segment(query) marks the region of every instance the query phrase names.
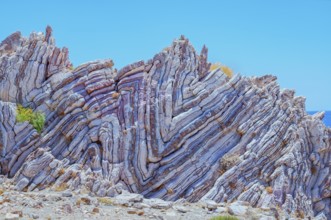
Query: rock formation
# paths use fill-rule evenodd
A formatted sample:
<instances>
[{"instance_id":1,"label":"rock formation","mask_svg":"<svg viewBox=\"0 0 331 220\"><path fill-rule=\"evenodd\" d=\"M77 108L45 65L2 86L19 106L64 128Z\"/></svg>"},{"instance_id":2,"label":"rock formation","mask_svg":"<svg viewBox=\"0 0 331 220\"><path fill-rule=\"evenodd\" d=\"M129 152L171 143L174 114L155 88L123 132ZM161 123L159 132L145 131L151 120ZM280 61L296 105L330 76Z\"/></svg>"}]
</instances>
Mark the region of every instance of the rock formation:
<instances>
[{"instance_id":1,"label":"rock formation","mask_svg":"<svg viewBox=\"0 0 331 220\"><path fill-rule=\"evenodd\" d=\"M184 198L191 202L202 200L213 200L217 202L246 201L257 207L279 207L291 214L302 216L314 216L322 214L331 219L331 129L326 127L321 120L324 114L306 115L304 98L294 96L294 91L280 89L274 76L248 77L237 75L229 78L219 68L210 71L206 48L198 55L187 39L182 37L147 62L141 61L127 66L118 71L114 69L112 60L93 61L73 68L68 58L68 49L56 48L51 28L47 27L46 35L33 33L26 39L18 32L11 35L0 44L0 173L14 179L17 190L32 191L38 189L63 187L73 189L84 187L99 196L114 196L123 189L143 195L148 198L159 198L172 201ZM16 122L17 104L45 113L46 119L44 130L40 134L27 122Z\"/></svg>"}]
</instances>

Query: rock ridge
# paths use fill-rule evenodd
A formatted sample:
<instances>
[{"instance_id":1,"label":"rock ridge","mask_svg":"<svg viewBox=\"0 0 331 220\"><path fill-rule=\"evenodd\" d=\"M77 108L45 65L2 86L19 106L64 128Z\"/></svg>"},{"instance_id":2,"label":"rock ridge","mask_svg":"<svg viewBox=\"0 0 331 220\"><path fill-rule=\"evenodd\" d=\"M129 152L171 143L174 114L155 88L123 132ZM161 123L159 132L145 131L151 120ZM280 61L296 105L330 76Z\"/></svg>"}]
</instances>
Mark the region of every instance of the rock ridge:
<instances>
[{"instance_id":1,"label":"rock ridge","mask_svg":"<svg viewBox=\"0 0 331 220\"><path fill-rule=\"evenodd\" d=\"M230 78L219 68L211 70L206 46L199 55L184 36L146 62L141 60L116 71L112 60L97 60L73 68L68 56L68 49L56 47L51 27L46 27L46 33L32 33L29 38L22 37L20 31L10 35L0 45L0 173L14 179L17 190L30 191L67 188L74 190L84 188L99 196L116 196L123 190L141 194L147 198L160 198L164 200L173 201L183 198L191 202L211 200L221 202L245 201L255 207L280 207L290 215L311 217L321 215L331 218L331 129L326 127L321 120L323 113L308 115L305 110L305 97L296 97L293 90L281 90L275 76L245 77L237 74ZM45 127L40 135L28 122L16 122L16 109L18 104L43 112L46 117Z\"/></svg>"}]
</instances>

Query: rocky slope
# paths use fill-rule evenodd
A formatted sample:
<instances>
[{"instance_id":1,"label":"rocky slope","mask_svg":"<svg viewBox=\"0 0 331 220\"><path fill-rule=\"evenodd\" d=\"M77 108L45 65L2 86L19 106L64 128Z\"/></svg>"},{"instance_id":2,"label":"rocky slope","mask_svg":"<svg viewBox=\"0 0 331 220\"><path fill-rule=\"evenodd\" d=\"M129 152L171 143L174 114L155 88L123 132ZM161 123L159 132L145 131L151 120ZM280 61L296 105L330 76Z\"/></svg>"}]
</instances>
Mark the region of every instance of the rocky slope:
<instances>
[{"instance_id":1,"label":"rocky slope","mask_svg":"<svg viewBox=\"0 0 331 220\"><path fill-rule=\"evenodd\" d=\"M33 33L26 39L18 32L11 35L0 44L0 173L14 179L18 191L33 191L49 188L57 190L68 188L72 190L87 189L97 196L115 196L123 190L141 194L147 198L158 198L173 201L183 198L191 202L211 200L222 202L245 201L256 207L279 207L291 216L323 216L331 218L331 130L325 126L321 120L323 113L310 116L305 113L305 98L294 96L294 91L280 89L274 76L268 76L250 78L238 75L229 78L220 68L211 70L207 57L207 48L203 48L199 56L186 38L182 37L147 62L141 61L127 66L118 71L114 69L112 60L93 61L72 69L66 48L60 49L56 47L51 28L47 26L46 33ZM28 122L16 122L17 104L43 112L46 117L45 127L40 135Z\"/></svg>"},{"instance_id":2,"label":"rocky slope","mask_svg":"<svg viewBox=\"0 0 331 220\"><path fill-rule=\"evenodd\" d=\"M47 189L41 191L27 192L20 192L12 190L14 187L10 181L0 176L0 220L37 219L49 220L56 219L82 219L87 220L91 219L110 220L141 220L145 219L158 220L208 220L216 216L235 216L240 220L254 219L273 220L285 217L281 211L273 208L252 208L249 203L238 201L230 204L224 203L217 203L211 200L195 203L190 203L182 199L175 201L177 202L166 201L159 199L147 199L139 194L129 193L125 191L118 195L112 198L106 197L98 197L88 194L88 191L81 190L77 192L69 190L61 191L54 191Z\"/></svg>"}]
</instances>

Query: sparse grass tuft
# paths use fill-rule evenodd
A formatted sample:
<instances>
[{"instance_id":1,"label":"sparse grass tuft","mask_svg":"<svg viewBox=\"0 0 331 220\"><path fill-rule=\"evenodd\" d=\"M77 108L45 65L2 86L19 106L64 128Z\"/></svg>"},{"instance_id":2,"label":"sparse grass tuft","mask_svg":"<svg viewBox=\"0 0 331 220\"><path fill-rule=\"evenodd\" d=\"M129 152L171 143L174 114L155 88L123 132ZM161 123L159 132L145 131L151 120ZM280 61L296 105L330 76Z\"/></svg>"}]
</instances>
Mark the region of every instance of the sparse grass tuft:
<instances>
[{"instance_id":1,"label":"sparse grass tuft","mask_svg":"<svg viewBox=\"0 0 331 220\"><path fill-rule=\"evenodd\" d=\"M97 199L99 202L105 205L112 205L113 204L111 199L106 197L101 197Z\"/></svg>"},{"instance_id":2,"label":"sparse grass tuft","mask_svg":"<svg viewBox=\"0 0 331 220\"><path fill-rule=\"evenodd\" d=\"M121 94L117 92L113 92L115 93L112 93L112 98L117 99L118 99L118 98L120 95Z\"/></svg>"},{"instance_id":3,"label":"sparse grass tuft","mask_svg":"<svg viewBox=\"0 0 331 220\"><path fill-rule=\"evenodd\" d=\"M221 69L221 70L227 77L231 78L233 75L233 71L228 67L224 65L222 65L219 63L215 63L211 65L209 71L212 71L217 69Z\"/></svg>"},{"instance_id":4,"label":"sparse grass tuft","mask_svg":"<svg viewBox=\"0 0 331 220\"><path fill-rule=\"evenodd\" d=\"M210 219L211 220L239 220L237 217L229 215L225 216L217 216Z\"/></svg>"},{"instance_id":5,"label":"sparse grass tuft","mask_svg":"<svg viewBox=\"0 0 331 220\"><path fill-rule=\"evenodd\" d=\"M225 75L226 75L230 78L233 76L233 72L230 68L226 66L222 66L221 69Z\"/></svg>"},{"instance_id":6,"label":"sparse grass tuft","mask_svg":"<svg viewBox=\"0 0 331 220\"><path fill-rule=\"evenodd\" d=\"M215 64L211 64L209 71L213 71L221 67L221 64L219 63L213 63Z\"/></svg>"},{"instance_id":7,"label":"sparse grass tuft","mask_svg":"<svg viewBox=\"0 0 331 220\"><path fill-rule=\"evenodd\" d=\"M305 219L305 215L303 211L301 210L297 210L296 213L296 217L300 219Z\"/></svg>"},{"instance_id":8,"label":"sparse grass tuft","mask_svg":"<svg viewBox=\"0 0 331 220\"><path fill-rule=\"evenodd\" d=\"M66 190L68 187L69 186L65 183L62 183L58 186L54 187L54 191L59 192Z\"/></svg>"},{"instance_id":9,"label":"sparse grass tuft","mask_svg":"<svg viewBox=\"0 0 331 220\"><path fill-rule=\"evenodd\" d=\"M174 194L174 190L171 188L169 189L167 189L167 193L170 195L173 195Z\"/></svg>"},{"instance_id":10,"label":"sparse grass tuft","mask_svg":"<svg viewBox=\"0 0 331 220\"><path fill-rule=\"evenodd\" d=\"M222 173L224 173L231 168L240 160L237 155L233 155L229 154L228 155L224 155L220 161L220 166Z\"/></svg>"},{"instance_id":11,"label":"sparse grass tuft","mask_svg":"<svg viewBox=\"0 0 331 220\"><path fill-rule=\"evenodd\" d=\"M25 108L21 105L18 105L17 108L17 113L16 118L17 122L22 122L27 121L39 132L37 133L41 133L44 127L45 121L45 116L43 113L39 112L32 112L34 111L30 108Z\"/></svg>"},{"instance_id":12,"label":"sparse grass tuft","mask_svg":"<svg viewBox=\"0 0 331 220\"><path fill-rule=\"evenodd\" d=\"M266 187L266 190L268 194L272 194L273 192L273 188L271 186L267 186L269 187Z\"/></svg>"},{"instance_id":13,"label":"sparse grass tuft","mask_svg":"<svg viewBox=\"0 0 331 220\"><path fill-rule=\"evenodd\" d=\"M60 168L59 173L58 171L59 176L63 175L65 173L65 169L64 168Z\"/></svg>"}]
</instances>

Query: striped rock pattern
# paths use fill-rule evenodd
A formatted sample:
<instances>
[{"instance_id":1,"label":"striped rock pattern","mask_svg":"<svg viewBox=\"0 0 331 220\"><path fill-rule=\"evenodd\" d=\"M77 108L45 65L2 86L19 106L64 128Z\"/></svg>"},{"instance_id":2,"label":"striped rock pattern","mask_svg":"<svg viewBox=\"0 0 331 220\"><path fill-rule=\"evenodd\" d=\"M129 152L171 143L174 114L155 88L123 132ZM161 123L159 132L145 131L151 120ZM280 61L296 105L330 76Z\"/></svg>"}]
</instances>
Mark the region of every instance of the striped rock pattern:
<instances>
[{"instance_id":1,"label":"striped rock pattern","mask_svg":"<svg viewBox=\"0 0 331 220\"><path fill-rule=\"evenodd\" d=\"M305 111L305 98L295 96L292 90L280 90L275 76L247 77L236 75L230 78L219 68L211 71L206 48L198 55L186 38L182 37L147 62L141 61L127 66L118 71L114 69L112 60L90 62L72 69L66 48L60 49L55 46L51 28L47 27L46 34L34 33L27 39L18 32L11 35L0 44L0 173L14 178L16 189L32 191L37 189L67 187L74 190L84 187L99 196L114 196L124 189L151 198L159 198L172 201L182 198L192 202L213 200L217 202L246 201L257 207L281 207L290 214L313 216L323 213L331 219L331 129L326 127L321 120L323 112L310 117ZM17 104L30 107L47 115L45 127L40 135L28 122L16 123L16 112Z\"/></svg>"}]
</instances>

